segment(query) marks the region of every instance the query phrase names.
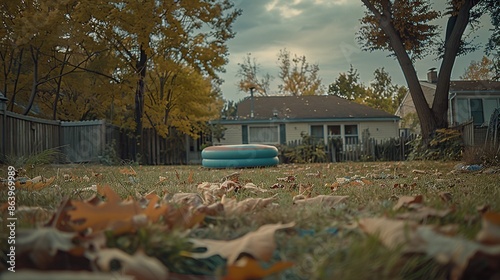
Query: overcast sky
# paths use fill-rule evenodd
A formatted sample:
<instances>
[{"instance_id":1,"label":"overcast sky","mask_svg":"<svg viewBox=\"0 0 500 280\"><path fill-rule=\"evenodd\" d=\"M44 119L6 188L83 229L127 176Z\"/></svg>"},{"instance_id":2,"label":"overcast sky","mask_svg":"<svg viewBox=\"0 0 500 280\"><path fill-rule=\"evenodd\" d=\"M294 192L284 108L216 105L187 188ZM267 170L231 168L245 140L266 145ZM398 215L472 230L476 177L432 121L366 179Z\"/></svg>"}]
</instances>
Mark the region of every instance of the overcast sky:
<instances>
[{"instance_id":1,"label":"overcast sky","mask_svg":"<svg viewBox=\"0 0 500 280\"><path fill-rule=\"evenodd\" d=\"M248 93L239 92L237 86L238 79L236 75L238 68L237 64L242 62L247 53L251 53L260 66L260 76L268 73L274 77L270 92L277 92L278 76L277 56L280 50L285 48L290 51L292 55L306 56L306 60L311 64L318 64L320 69L320 76L325 87L332 83L342 72L347 72L351 64L359 72L361 81L367 86L372 78L376 68L384 67L391 76L395 84L406 85L402 72L396 60L391 57L387 57L388 53L380 51L370 52L362 51L355 38L360 26L359 20L363 17L365 9L360 0L234 0L235 6L242 10L242 14L236 21L234 25L235 37L228 42L229 52L229 62L226 66L226 73L221 75L225 81L222 86L223 98L238 101L248 95ZM483 48L478 52L457 58L451 79L458 79L472 60L480 60L483 55ZM420 79L425 79L427 70L432 67L439 68L440 62L429 56L428 58L418 61L415 66ZM484 44L488 39L489 17L482 21L487 25L475 34L480 36L474 41ZM444 8L441 0L431 1L440 4L434 8L439 10Z\"/></svg>"}]
</instances>

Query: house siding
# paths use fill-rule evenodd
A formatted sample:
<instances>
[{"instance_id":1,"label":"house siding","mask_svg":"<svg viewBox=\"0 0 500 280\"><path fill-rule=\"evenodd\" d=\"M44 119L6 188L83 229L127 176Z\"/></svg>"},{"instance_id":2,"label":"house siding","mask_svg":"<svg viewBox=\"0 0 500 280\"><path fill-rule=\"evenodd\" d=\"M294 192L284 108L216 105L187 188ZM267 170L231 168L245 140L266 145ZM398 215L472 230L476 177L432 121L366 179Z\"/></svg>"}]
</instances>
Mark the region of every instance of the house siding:
<instances>
[{"instance_id":1,"label":"house siding","mask_svg":"<svg viewBox=\"0 0 500 280\"><path fill-rule=\"evenodd\" d=\"M310 133L309 124L307 123L287 123L286 126L286 138L287 142L292 141L298 140L302 139L301 134L302 133Z\"/></svg>"},{"instance_id":2,"label":"house siding","mask_svg":"<svg viewBox=\"0 0 500 280\"><path fill-rule=\"evenodd\" d=\"M397 137L399 136L399 130L397 122L365 122L359 124L359 132L360 138L363 131L368 130L370 134L370 138L377 140L384 140Z\"/></svg>"},{"instance_id":3,"label":"house siding","mask_svg":"<svg viewBox=\"0 0 500 280\"><path fill-rule=\"evenodd\" d=\"M241 144L242 142L242 125L238 124L234 124L236 125L224 125L226 129L224 133L224 139L222 139L219 143L215 138L214 140L214 144L217 145L224 145Z\"/></svg>"}]
</instances>

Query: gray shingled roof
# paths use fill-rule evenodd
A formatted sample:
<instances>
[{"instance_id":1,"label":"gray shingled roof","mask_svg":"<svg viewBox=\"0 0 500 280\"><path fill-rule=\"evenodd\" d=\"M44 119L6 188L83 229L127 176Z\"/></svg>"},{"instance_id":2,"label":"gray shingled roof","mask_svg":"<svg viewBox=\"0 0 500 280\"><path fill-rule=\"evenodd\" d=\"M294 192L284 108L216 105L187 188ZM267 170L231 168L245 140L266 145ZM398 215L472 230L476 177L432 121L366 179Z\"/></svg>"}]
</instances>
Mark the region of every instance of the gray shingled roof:
<instances>
[{"instance_id":1,"label":"gray shingled roof","mask_svg":"<svg viewBox=\"0 0 500 280\"><path fill-rule=\"evenodd\" d=\"M276 96L254 97L254 120L270 119L274 117L281 119L320 119L351 118L398 118L394 115L386 112L353 102L347 100L336 96L328 95L322 96ZM239 119L250 119L251 99L248 97L239 103L237 115Z\"/></svg>"},{"instance_id":2,"label":"gray shingled roof","mask_svg":"<svg viewBox=\"0 0 500 280\"><path fill-rule=\"evenodd\" d=\"M500 91L500 81L478 80L463 80L459 81L451 81L450 84L450 91L490 91L488 90L495 91Z\"/></svg>"}]
</instances>

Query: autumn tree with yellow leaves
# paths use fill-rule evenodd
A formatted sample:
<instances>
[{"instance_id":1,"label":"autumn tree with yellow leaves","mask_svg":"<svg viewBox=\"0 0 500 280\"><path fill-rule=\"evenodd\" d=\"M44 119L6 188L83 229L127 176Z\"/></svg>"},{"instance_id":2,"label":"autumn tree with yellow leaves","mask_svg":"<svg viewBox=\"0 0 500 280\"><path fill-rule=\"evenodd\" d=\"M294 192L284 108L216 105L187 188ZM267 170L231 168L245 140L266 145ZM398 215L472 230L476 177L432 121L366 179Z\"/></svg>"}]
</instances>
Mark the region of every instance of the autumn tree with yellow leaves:
<instances>
[{"instance_id":1,"label":"autumn tree with yellow leaves","mask_svg":"<svg viewBox=\"0 0 500 280\"><path fill-rule=\"evenodd\" d=\"M0 33L0 88L9 100L8 108L12 111L47 118L67 120L80 120L104 118L123 128L134 129L139 142L143 126L153 128L161 135L166 135L173 128L194 136L201 129L200 124L219 113L222 104L218 87L220 83L219 73L224 71L228 53L226 42L234 36L232 25L240 13L229 0L161 1L90 1L50 0L39 2L8 0L0 4L2 25Z\"/></svg>"}]
</instances>

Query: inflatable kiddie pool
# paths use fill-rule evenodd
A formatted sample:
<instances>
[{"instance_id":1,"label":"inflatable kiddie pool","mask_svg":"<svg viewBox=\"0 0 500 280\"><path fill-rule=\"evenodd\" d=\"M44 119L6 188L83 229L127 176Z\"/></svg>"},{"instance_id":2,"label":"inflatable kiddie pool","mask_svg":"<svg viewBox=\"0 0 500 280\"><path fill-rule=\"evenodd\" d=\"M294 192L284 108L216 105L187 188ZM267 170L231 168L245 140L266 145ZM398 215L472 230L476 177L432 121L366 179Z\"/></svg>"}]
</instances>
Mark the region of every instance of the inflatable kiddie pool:
<instances>
[{"instance_id":1,"label":"inflatable kiddie pool","mask_svg":"<svg viewBox=\"0 0 500 280\"><path fill-rule=\"evenodd\" d=\"M278 151L276 147L268 145L254 144L243 144L241 145L229 145L213 146L205 148L202 152L202 166L212 168L229 168L274 166L279 163L278 155Z\"/></svg>"}]
</instances>

